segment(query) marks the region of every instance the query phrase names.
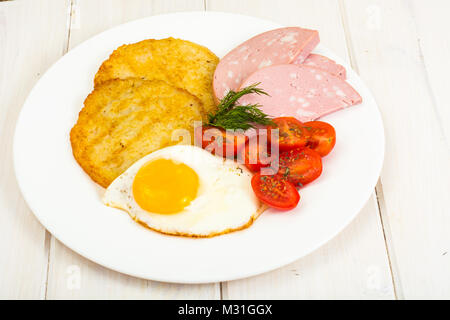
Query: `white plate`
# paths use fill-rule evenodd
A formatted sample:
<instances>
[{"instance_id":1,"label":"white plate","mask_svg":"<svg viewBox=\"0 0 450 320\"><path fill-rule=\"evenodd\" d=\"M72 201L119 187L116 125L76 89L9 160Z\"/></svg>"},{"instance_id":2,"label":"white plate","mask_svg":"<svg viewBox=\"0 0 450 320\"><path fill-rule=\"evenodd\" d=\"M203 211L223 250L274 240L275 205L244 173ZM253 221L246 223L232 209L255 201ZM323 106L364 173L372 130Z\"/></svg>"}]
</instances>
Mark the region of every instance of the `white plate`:
<instances>
[{"instance_id":1,"label":"white plate","mask_svg":"<svg viewBox=\"0 0 450 320\"><path fill-rule=\"evenodd\" d=\"M170 282L197 283L224 281L251 276L275 269L301 258L319 247L339 233L359 212L373 191L382 166L384 149L384 137L381 117L371 93L349 66L324 47L319 46L316 51L334 59L346 67L349 81L363 97L363 104L335 113L324 118L336 128L338 142L333 152L324 159L324 172L320 178L301 190L301 203L294 211L281 213L267 211L248 229L209 239L193 239L163 235L146 229L132 221L125 212L104 206L100 199L104 190L90 180L73 158L69 138L69 131L76 121L84 100L93 88L93 77L101 63L117 46L150 38L177 37L205 45L220 57L238 44L254 35L281 26L275 23L247 16L210 12L191 12L154 16L122 25L100 34L73 49L50 68L32 90L22 110L17 124L14 145L14 160L16 175L24 197L37 218L53 235L67 246L87 258L111 269L141 278Z\"/></svg>"}]
</instances>

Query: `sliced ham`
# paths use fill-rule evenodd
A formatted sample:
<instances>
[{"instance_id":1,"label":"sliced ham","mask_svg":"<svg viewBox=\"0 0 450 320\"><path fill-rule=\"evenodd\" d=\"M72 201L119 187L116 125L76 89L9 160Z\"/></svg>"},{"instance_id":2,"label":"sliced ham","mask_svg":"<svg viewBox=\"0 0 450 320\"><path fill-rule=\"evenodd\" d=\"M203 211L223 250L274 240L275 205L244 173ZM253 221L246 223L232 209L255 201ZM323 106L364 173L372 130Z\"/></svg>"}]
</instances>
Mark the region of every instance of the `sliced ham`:
<instances>
[{"instance_id":1,"label":"sliced ham","mask_svg":"<svg viewBox=\"0 0 450 320\"><path fill-rule=\"evenodd\" d=\"M251 75L242 83L241 87L245 87L256 83L260 83L259 87L265 90L271 96L253 94L244 96L238 101L243 104L260 104L263 111L267 114L274 117L287 116L291 116L295 117L301 121L310 121L344 108L360 103L362 98L346 81L320 69L304 65L287 64L268 67L257 71Z\"/></svg>"},{"instance_id":2,"label":"sliced ham","mask_svg":"<svg viewBox=\"0 0 450 320\"><path fill-rule=\"evenodd\" d=\"M221 59L215 70L213 81L214 92L216 99L221 99L230 89L234 90L238 89L243 80L259 69L273 65L286 64L296 61L303 61L317 45L319 42L319 36L317 31L295 27L287 27L269 31L258 35L246 41L228 53L225 57Z\"/></svg>"},{"instance_id":3,"label":"sliced ham","mask_svg":"<svg viewBox=\"0 0 450 320\"><path fill-rule=\"evenodd\" d=\"M302 64L313 67L319 68L336 76L344 80L346 79L346 69L342 65L338 64L334 61L322 55L316 54L311 53L303 62L302 59L296 59L291 63L296 64Z\"/></svg>"}]
</instances>

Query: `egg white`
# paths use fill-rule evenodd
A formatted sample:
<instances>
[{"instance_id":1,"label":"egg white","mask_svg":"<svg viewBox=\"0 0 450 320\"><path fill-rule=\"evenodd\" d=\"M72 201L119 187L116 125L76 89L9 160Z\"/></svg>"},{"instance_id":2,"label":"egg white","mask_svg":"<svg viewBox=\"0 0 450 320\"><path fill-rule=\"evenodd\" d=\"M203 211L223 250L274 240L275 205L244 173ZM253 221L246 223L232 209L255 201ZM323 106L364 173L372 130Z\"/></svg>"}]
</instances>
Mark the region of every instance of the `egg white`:
<instances>
[{"instance_id":1,"label":"egg white","mask_svg":"<svg viewBox=\"0 0 450 320\"><path fill-rule=\"evenodd\" d=\"M125 210L136 221L154 230L168 234L195 237L209 237L245 228L255 220L263 210L251 187L251 179L252 175L245 166L239 164L232 160L217 157L198 147L189 145L177 145L161 149L150 154L137 161L121 175L113 181L104 194L103 201L105 205ZM162 214L146 211L139 206L134 199L132 189L134 178L141 167L148 162L157 159L168 159L185 164L194 170L199 178L199 189L196 197L182 212L170 214Z\"/></svg>"}]
</instances>

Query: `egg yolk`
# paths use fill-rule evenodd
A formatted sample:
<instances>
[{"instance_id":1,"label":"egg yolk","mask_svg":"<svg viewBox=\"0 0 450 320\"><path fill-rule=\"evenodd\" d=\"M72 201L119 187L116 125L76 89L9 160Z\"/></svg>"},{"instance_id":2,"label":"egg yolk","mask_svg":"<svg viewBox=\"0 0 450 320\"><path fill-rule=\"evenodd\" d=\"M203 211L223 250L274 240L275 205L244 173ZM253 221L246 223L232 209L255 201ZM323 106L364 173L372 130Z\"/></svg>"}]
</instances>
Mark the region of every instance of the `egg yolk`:
<instances>
[{"instance_id":1,"label":"egg yolk","mask_svg":"<svg viewBox=\"0 0 450 320\"><path fill-rule=\"evenodd\" d=\"M172 160L164 159L157 159L147 163L139 169L134 179L133 186L133 192L134 198L138 205L143 209L150 212L165 214L177 213L183 210L192 200L196 198L199 186L199 179L197 173L191 168L183 163L177 163Z\"/></svg>"}]
</instances>

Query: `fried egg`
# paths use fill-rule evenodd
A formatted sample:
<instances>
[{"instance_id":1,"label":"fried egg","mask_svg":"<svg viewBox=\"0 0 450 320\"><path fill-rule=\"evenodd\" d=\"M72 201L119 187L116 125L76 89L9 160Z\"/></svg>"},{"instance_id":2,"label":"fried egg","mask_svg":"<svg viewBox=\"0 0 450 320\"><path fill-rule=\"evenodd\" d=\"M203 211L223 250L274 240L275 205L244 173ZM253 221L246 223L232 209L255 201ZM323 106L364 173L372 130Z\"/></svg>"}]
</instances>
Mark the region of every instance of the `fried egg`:
<instances>
[{"instance_id":1,"label":"fried egg","mask_svg":"<svg viewBox=\"0 0 450 320\"><path fill-rule=\"evenodd\" d=\"M232 160L219 158L198 147L189 145L176 145L158 150L140 159L112 182L104 194L103 201L106 205L124 210L136 221L149 228L167 234L195 237L209 237L245 228L252 224L263 210L251 187L251 179L252 175L248 169Z\"/></svg>"}]
</instances>

